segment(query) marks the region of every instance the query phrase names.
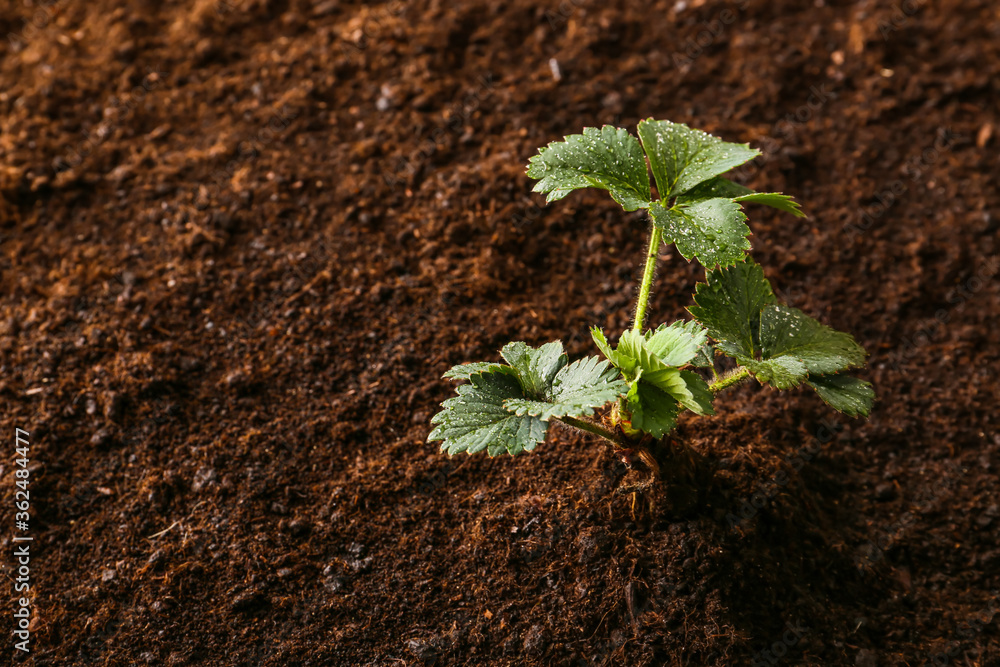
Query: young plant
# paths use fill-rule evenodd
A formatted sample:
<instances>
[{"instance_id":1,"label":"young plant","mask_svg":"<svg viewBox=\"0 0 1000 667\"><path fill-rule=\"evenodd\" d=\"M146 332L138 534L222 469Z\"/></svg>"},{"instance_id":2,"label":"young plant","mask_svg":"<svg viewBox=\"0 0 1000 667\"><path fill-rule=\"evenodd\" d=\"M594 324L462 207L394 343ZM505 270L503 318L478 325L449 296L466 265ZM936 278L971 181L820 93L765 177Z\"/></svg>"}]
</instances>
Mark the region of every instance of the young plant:
<instances>
[{"instance_id":1,"label":"young plant","mask_svg":"<svg viewBox=\"0 0 1000 667\"><path fill-rule=\"evenodd\" d=\"M433 418L429 441L442 441L441 451L516 455L531 450L545 438L550 422L557 421L604 438L620 449L641 448L641 440L661 439L674 428L682 410L712 416L714 396L750 376L781 391L808 384L828 405L851 416L868 416L875 397L871 384L846 373L865 364L866 352L850 335L829 328L799 310L779 304L763 271L747 254L751 247L743 204L758 202L803 218L798 204L781 193L758 193L721 176L725 173L760 154L746 144L730 143L682 124L649 119L638 123L638 139L621 127L590 128L544 147L530 160L526 175L538 180L533 191L547 194L547 202L557 201L580 187L604 188L625 211L648 210L651 230L632 328L621 334L614 348L599 327L590 332L605 360L589 357L570 363L559 341L533 348L522 342L510 342L499 352L505 363L481 362L454 366L443 377L465 382ZM694 304L687 309L695 319L645 328L646 316L660 245L672 242L684 259L695 259L706 268L706 281L695 286ZM736 367L720 376L715 368L718 354L735 359ZM652 193L648 168L652 170L657 194ZM598 421L594 412L611 404Z\"/></svg>"}]
</instances>

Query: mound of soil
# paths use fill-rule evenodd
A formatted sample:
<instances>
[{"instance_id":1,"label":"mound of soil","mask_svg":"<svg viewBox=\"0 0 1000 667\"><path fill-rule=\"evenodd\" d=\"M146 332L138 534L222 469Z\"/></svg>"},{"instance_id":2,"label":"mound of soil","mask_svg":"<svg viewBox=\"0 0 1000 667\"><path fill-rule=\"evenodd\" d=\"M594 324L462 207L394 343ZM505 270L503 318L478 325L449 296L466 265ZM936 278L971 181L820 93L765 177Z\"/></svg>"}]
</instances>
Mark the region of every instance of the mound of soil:
<instances>
[{"instance_id":1,"label":"mound of soil","mask_svg":"<svg viewBox=\"0 0 1000 667\"><path fill-rule=\"evenodd\" d=\"M13 452L15 427L31 433L31 654L4 647L14 662L42 665L999 665L1000 539L998 400L998 98L1000 87L1000 16L992 1L753 3L487 3L201 0L186 2L6 2L0 20L0 261L0 419ZM595 353L587 327L626 328L645 241L645 222L595 191L544 208L522 171L537 147L587 126L612 123L632 129L646 116L684 122L765 152L738 176L757 190L794 193L811 215L803 221L760 207L750 211L754 253L784 301L854 335L871 353L869 378L881 398L869 422L836 415L809 391L777 393L750 382L724 395L714 419L684 419L674 441L702 462L707 482L652 484L590 438L556 427L549 442L522 458L447 457L426 442L430 417L453 390L439 375L455 362L488 359L508 340L564 341L572 358ZM681 318L704 271L665 248L650 312L654 322ZM7 608L15 609L13 532L0 536ZM13 524L14 463L0 463L4 516Z\"/></svg>"}]
</instances>

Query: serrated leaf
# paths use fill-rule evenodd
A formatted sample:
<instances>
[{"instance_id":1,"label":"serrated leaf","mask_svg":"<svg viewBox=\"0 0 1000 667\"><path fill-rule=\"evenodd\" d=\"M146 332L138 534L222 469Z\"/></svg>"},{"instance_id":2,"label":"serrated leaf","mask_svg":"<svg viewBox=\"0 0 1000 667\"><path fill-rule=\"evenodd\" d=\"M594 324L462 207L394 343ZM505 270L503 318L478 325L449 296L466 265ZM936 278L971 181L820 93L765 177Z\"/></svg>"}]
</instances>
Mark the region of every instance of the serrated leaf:
<instances>
[{"instance_id":1,"label":"serrated leaf","mask_svg":"<svg viewBox=\"0 0 1000 667\"><path fill-rule=\"evenodd\" d=\"M696 284L695 305L688 308L692 315L707 328L710 336L718 342L718 347L728 355L738 358L753 359L758 347L761 311L768 305L777 302L772 290L763 272L762 268L748 257L744 262L707 272L707 283Z\"/></svg>"},{"instance_id":2,"label":"serrated leaf","mask_svg":"<svg viewBox=\"0 0 1000 667\"><path fill-rule=\"evenodd\" d=\"M709 272L706 284L696 285L695 305L688 310L708 328L709 334L719 342L719 348L736 359L761 382L771 384L779 389L788 389L799 385L812 374L821 375L835 373L864 363L865 351L849 334L835 331L796 309L778 305L762 269L749 259L730 268Z\"/></svg>"},{"instance_id":3,"label":"serrated leaf","mask_svg":"<svg viewBox=\"0 0 1000 667\"><path fill-rule=\"evenodd\" d=\"M723 177L716 177L705 181L688 191L678 196L676 200L677 204L684 204L704 199L719 197L731 199L755 193L749 188Z\"/></svg>"},{"instance_id":4,"label":"serrated leaf","mask_svg":"<svg viewBox=\"0 0 1000 667\"><path fill-rule=\"evenodd\" d=\"M592 335L599 348L622 372L629 384L629 391L626 397L626 408L631 414L631 426L659 438L672 429L682 406L698 414L707 415L715 414L712 403L714 396L703 378L693 371L683 371L676 365L684 365L697 358L707 343L707 332L699 323L678 321L668 326L664 325L644 335L630 329L623 333L615 350L611 349L602 331L596 327L592 329Z\"/></svg>"},{"instance_id":5,"label":"serrated leaf","mask_svg":"<svg viewBox=\"0 0 1000 667\"><path fill-rule=\"evenodd\" d=\"M728 198L740 203L745 202L763 204L792 214L798 217L806 217L800 209L800 205L790 196L779 193L757 193L751 189L723 177L716 177L700 184L688 192L677 197L677 204L683 204L695 201L717 197Z\"/></svg>"},{"instance_id":6,"label":"serrated leaf","mask_svg":"<svg viewBox=\"0 0 1000 667\"><path fill-rule=\"evenodd\" d=\"M613 198L627 211L648 208L651 196L650 186L644 153L638 140L624 129L607 125L602 128L584 128L583 134L566 136L564 141L550 143L529 160L527 176L539 180L532 191L547 194L547 202L559 200L575 189L593 187L608 190Z\"/></svg>"},{"instance_id":7,"label":"serrated leaf","mask_svg":"<svg viewBox=\"0 0 1000 667\"><path fill-rule=\"evenodd\" d=\"M648 361L644 368L641 359L645 351L648 358L644 345L644 336L630 329L622 333L616 349L616 354L620 365L616 364L628 380L633 378L640 369L652 370Z\"/></svg>"},{"instance_id":8,"label":"serrated leaf","mask_svg":"<svg viewBox=\"0 0 1000 667\"><path fill-rule=\"evenodd\" d=\"M607 361L603 361L596 357L589 357L570 364L559 371L555 378L546 400L512 399L505 402L505 407L519 415L531 415L547 421L553 418L567 416L590 416L595 408L601 407L614 400L628 389L626 383L618 378L619 373Z\"/></svg>"},{"instance_id":9,"label":"serrated leaf","mask_svg":"<svg viewBox=\"0 0 1000 667\"><path fill-rule=\"evenodd\" d=\"M691 360L690 365L701 368L714 368L714 347L708 342L700 347L696 356Z\"/></svg>"},{"instance_id":10,"label":"serrated leaf","mask_svg":"<svg viewBox=\"0 0 1000 667\"><path fill-rule=\"evenodd\" d=\"M660 325L655 332L646 332L647 341L664 329L670 329L682 331L694 341L697 346L697 354L686 363L698 367L712 367L714 363L714 349L708 339L708 333L704 326L695 320L679 320L668 325ZM651 351L656 352L652 346L650 346Z\"/></svg>"},{"instance_id":11,"label":"serrated leaf","mask_svg":"<svg viewBox=\"0 0 1000 667\"><path fill-rule=\"evenodd\" d=\"M520 341L509 343L502 348L501 355L517 373L524 391L529 396L544 396L551 386L557 374L568 362L567 356L563 351L562 343L558 341L547 343L536 349Z\"/></svg>"},{"instance_id":12,"label":"serrated leaf","mask_svg":"<svg viewBox=\"0 0 1000 667\"><path fill-rule=\"evenodd\" d=\"M602 353L619 371L628 378L633 378L638 368L638 359L629 356L619 347L617 350L613 349L607 341L602 330L597 327L592 327L591 331L592 337Z\"/></svg>"},{"instance_id":13,"label":"serrated leaf","mask_svg":"<svg viewBox=\"0 0 1000 667\"><path fill-rule=\"evenodd\" d=\"M713 415L715 412L712 404L714 396L707 383L701 376L692 371L680 371L680 375L685 382L691 397L688 401L682 401L683 405L697 414L702 415Z\"/></svg>"},{"instance_id":14,"label":"serrated leaf","mask_svg":"<svg viewBox=\"0 0 1000 667\"><path fill-rule=\"evenodd\" d=\"M442 405L444 409L432 418L431 423L437 425L428 436L428 441L443 440L441 450L453 455L463 451L471 454L486 450L491 457L504 452L514 455L531 450L544 439L548 424L537 417L517 415L504 408L504 401L525 397L515 370L508 367L499 367L470 375L470 383L457 387L458 395L445 401Z\"/></svg>"},{"instance_id":15,"label":"serrated leaf","mask_svg":"<svg viewBox=\"0 0 1000 667\"><path fill-rule=\"evenodd\" d=\"M844 374L821 376L810 376L808 383L820 396L825 402L835 409L852 417L862 416L867 417L874 403L875 393L871 384L852 376Z\"/></svg>"},{"instance_id":16,"label":"serrated leaf","mask_svg":"<svg viewBox=\"0 0 1000 667\"><path fill-rule=\"evenodd\" d=\"M789 356L783 356L772 359L759 360L749 359L744 359L740 362L750 371L759 382L770 384L776 388L782 390L797 387L808 375L808 369L802 361Z\"/></svg>"},{"instance_id":17,"label":"serrated leaf","mask_svg":"<svg viewBox=\"0 0 1000 667\"><path fill-rule=\"evenodd\" d=\"M650 162L661 200L665 201L689 190L701 183L744 163L758 155L759 151L744 144L726 142L702 131L693 129L684 124L648 119L638 123L638 133Z\"/></svg>"},{"instance_id":18,"label":"serrated leaf","mask_svg":"<svg viewBox=\"0 0 1000 667\"><path fill-rule=\"evenodd\" d=\"M849 334L837 331L819 322L797 309L770 303L761 313L760 332L761 359L775 360L787 357L799 361L809 373L820 375L832 374L853 367L863 365L866 357L865 351Z\"/></svg>"},{"instance_id":19,"label":"serrated leaf","mask_svg":"<svg viewBox=\"0 0 1000 667\"><path fill-rule=\"evenodd\" d=\"M645 381L671 393L687 394L686 386L680 376L678 369L667 364L648 350L646 343L646 337L642 334L633 330L627 330L621 336L617 350L619 357L635 363L635 370L631 372L622 371L626 379L635 380L641 375Z\"/></svg>"},{"instance_id":20,"label":"serrated leaf","mask_svg":"<svg viewBox=\"0 0 1000 667\"><path fill-rule=\"evenodd\" d=\"M680 408L676 400L670 395L661 389L640 380L633 384L626 397L626 404L631 416L631 426L649 434L658 439L664 436L674 428Z\"/></svg>"},{"instance_id":21,"label":"serrated leaf","mask_svg":"<svg viewBox=\"0 0 1000 667\"><path fill-rule=\"evenodd\" d=\"M454 366L441 377L445 379L464 380L468 380L472 374L487 371L498 366L497 364L490 362L473 362Z\"/></svg>"},{"instance_id":22,"label":"serrated leaf","mask_svg":"<svg viewBox=\"0 0 1000 667\"><path fill-rule=\"evenodd\" d=\"M800 204L794 200L791 196L780 193L773 192L769 193L754 193L733 198L733 201L757 203L790 213L797 217L805 217L805 213L800 208Z\"/></svg>"},{"instance_id":23,"label":"serrated leaf","mask_svg":"<svg viewBox=\"0 0 1000 667\"><path fill-rule=\"evenodd\" d=\"M663 366L656 368L661 365L652 357L647 356L645 360L647 364L653 366L654 370L647 370L643 368L640 378L643 382L657 387L666 392L686 406L696 403L680 370L676 368Z\"/></svg>"},{"instance_id":24,"label":"serrated leaf","mask_svg":"<svg viewBox=\"0 0 1000 667\"><path fill-rule=\"evenodd\" d=\"M699 346L697 354L689 363L695 367L706 368L714 368L715 351L708 336L708 333L704 326L694 320L683 322L683 328L694 335L697 331L696 339L703 337L703 341ZM682 324L680 321L671 326Z\"/></svg>"},{"instance_id":25,"label":"serrated leaf","mask_svg":"<svg viewBox=\"0 0 1000 667\"><path fill-rule=\"evenodd\" d=\"M695 258L708 269L718 266L728 266L740 261L751 247L748 237L751 231L745 223L746 217L739 205L730 199L714 198L701 200L667 209L657 201L652 205L650 211L654 224L663 231L665 241L674 243L682 256L689 260Z\"/></svg>"},{"instance_id":26,"label":"serrated leaf","mask_svg":"<svg viewBox=\"0 0 1000 667\"><path fill-rule=\"evenodd\" d=\"M673 397L685 407L699 414L711 414L710 399L707 409L703 394L697 397L696 392L708 389L707 384L696 374L687 372L668 364L649 350L646 337L632 330L622 333L617 352L619 361L625 360L627 369L622 372L631 385L640 382L656 387Z\"/></svg>"},{"instance_id":27,"label":"serrated leaf","mask_svg":"<svg viewBox=\"0 0 1000 667\"><path fill-rule=\"evenodd\" d=\"M646 332L646 346L650 353L659 358L666 364L672 366L683 366L692 361L698 354L700 348L707 340L707 332L699 325L695 324L699 329L695 332L689 332L684 326L685 322L676 322L670 326L662 325L653 332Z\"/></svg>"},{"instance_id":28,"label":"serrated leaf","mask_svg":"<svg viewBox=\"0 0 1000 667\"><path fill-rule=\"evenodd\" d=\"M610 361L615 354L615 352L607 341L602 329L595 326L590 329L592 338L599 349Z\"/></svg>"}]
</instances>

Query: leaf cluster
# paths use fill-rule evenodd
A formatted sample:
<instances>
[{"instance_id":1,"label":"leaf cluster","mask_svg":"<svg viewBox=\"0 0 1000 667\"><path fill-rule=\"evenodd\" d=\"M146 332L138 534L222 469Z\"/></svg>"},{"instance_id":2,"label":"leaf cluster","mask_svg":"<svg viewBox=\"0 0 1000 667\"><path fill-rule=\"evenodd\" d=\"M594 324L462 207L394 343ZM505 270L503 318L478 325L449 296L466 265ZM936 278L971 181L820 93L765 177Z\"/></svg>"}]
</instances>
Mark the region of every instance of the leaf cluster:
<instances>
[{"instance_id":1,"label":"leaf cluster","mask_svg":"<svg viewBox=\"0 0 1000 667\"><path fill-rule=\"evenodd\" d=\"M707 330L720 352L734 359L760 382L782 390L796 387L804 382L814 389L832 407L851 416L867 416L874 400L874 392L870 384L849 375L845 371L865 365L866 352L849 334L831 329L799 310L778 303L761 267L748 257L744 262L710 271L706 282L696 285L695 304L688 310Z\"/></svg>"},{"instance_id":2,"label":"leaf cluster","mask_svg":"<svg viewBox=\"0 0 1000 667\"><path fill-rule=\"evenodd\" d=\"M627 211L648 210L655 244L672 242L687 260L696 259L706 268L706 281L697 285L689 313L695 318L643 330L646 293L641 292L635 327L622 333L614 347L600 328L590 330L595 343L606 359L589 357L570 363L559 341L533 348L522 342L509 343L500 352L505 363L480 362L452 367L443 377L466 382L432 419L434 426L429 438L450 454L486 451L490 456L530 451L544 439L551 421L561 421L615 441L637 442L646 435L661 439L674 428L682 411L712 416L715 395L741 377L751 377L780 391L807 385L832 407L851 416L868 416L875 399L872 386L848 373L864 365L866 352L849 334L836 331L798 310L779 303L761 267L748 257L750 232L742 206L757 202L802 217L798 203L782 193L757 193L721 175L760 154L747 145L727 142L682 124L649 119L638 124L638 138L617 127L590 128L542 148L528 164L527 175L538 180L534 189L554 202L583 187L603 188ZM720 381L715 366L718 355L732 358L738 366ZM613 405L603 424L590 419L597 409ZM651 285L653 261L648 261L645 269Z\"/></svg>"},{"instance_id":3,"label":"leaf cluster","mask_svg":"<svg viewBox=\"0 0 1000 667\"><path fill-rule=\"evenodd\" d=\"M470 454L486 450L491 457L504 452L514 455L531 450L544 439L550 421L565 417L585 417L593 414L594 409L616 399L626 386L608 362L592 357L569 363L561 343L555 340L536 349L521 342L508 343L500 352L507 364L477 363L456 366L445 373L444 378L470 381L458 387L458 395L443 402L444 409L431 419L435 426L428 440L443 440L442 449L452 455L463 451Z\"/></svg>"},{"instance_id":4,"label":"leaf cluster","mask_svg":"<svg viewBox=\"0 0 1000 667\"><path fill-rule=\"evenodd\" d=\"M707 268L731 265L740 260L751 247L748 237L750 233L742 207L746 202L763 204L803 217L799 205L788 196L780 193L757 193L720 175L758 156L760 152L744 144L727 142L683 124L649 119L638 123L638 138L619 127L585 128L582 134L566 136L564 141L551 143L530 159L527 175L538 180L533 191L547 194L547 203L561 199L574 190L589 187L604 189L628 212L648 208L653 223L661 232L665 242L673 243L687 260L696 259ZM656 184L657 197L653 196L646 162L647 158Z\"/></svg>"}]
</instances>

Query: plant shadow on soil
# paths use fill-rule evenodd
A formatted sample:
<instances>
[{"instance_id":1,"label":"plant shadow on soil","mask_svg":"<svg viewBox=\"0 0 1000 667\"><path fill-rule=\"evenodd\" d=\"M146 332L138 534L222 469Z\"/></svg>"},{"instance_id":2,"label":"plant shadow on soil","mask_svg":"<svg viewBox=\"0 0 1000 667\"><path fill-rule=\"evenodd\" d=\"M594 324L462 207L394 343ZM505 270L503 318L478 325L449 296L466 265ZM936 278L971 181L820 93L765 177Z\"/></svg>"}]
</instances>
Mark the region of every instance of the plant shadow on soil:
<instances>
[{"instance_id":1,"label":"plant shadow on soil","mask_svg":"<svg viewBox=\"0 0 1000 667\"><path fill-rule=\"evenodd\" d=\"M884 586L861 570L845 541L842 526L857 523L824 445L845 440L829 425L817 424L812 433L795 423L808 423L809 415L799 414L768 423L758 417L734 416L682 425L674 438L653 449L664 477L656 482L646 466L620 460L608 447L591 468L579 470L571 498L523 498L516 500L510 539L476 546L497 554L499 563L516 580L536 579L540 594L559 600L544 624L535 622L506 640L505 652L541 655L561 635L570 635L574 626L588 636L604 634L605 643L566 641L564 657L579 664L602 664L605 659L622 659L627 641L644 647L629 659L656 664L670 664L673 648L658 646L657 637L675 637L686 646L686 659L752 660L751 650L809 655L831 606L845 610L887 594ZM579 618L565 619L557 611L561 603L574 608L599 592L602 603L582 626ZM470 647L439 640L443 654L454 660ZM549 446L556 448L581 446L563 429ZM715 655L720 637L730 638L725 655ZM824 627L822 635L828 640L835 629ZM845 639L855 628L839 628Z\"/></svg>"}]
</instances>

